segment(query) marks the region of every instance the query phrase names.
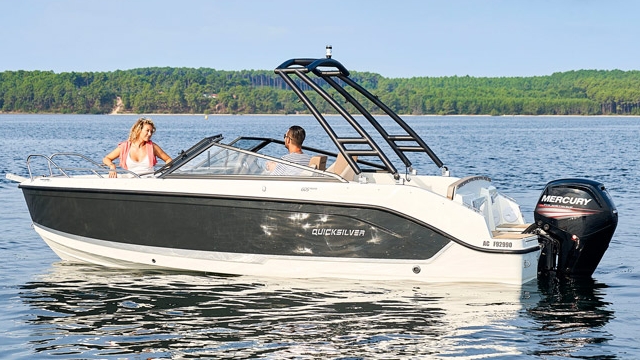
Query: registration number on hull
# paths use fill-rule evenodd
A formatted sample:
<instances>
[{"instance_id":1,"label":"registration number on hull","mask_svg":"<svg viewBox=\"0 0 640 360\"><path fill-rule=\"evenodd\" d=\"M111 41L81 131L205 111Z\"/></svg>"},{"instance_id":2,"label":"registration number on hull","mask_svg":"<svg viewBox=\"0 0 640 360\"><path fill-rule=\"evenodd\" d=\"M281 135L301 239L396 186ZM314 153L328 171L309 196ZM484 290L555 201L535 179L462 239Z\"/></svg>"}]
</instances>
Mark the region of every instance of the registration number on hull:
<instances>
[{"instance_id":1,"label":"registration number on hull","mask_svg":"<svg viewBox=\"0 0 640 360\"><path fill-rule=\"evenodd\" d=\"M483 246L488 247L505 248L512 248L513 246L512 242L506 241L492 241L494 242L488 241L484 241L483 244Z\"/></svg>"}]
</instances>

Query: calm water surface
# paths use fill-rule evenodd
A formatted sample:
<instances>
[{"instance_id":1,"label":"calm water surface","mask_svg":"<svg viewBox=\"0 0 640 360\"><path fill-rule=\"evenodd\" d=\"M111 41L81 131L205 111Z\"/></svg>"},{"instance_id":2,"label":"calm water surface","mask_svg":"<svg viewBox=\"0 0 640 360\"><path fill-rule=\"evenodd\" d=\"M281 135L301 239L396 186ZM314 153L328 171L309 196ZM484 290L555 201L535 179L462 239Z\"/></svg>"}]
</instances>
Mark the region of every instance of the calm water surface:
<instances>
[{"instance_id":1,"label":"calm water surface","mask_svg":"<svg viewBox=\"0 0 640 360\"><path fill-rule=\"evenodd\" d=\"M182 273L124 271L62 263L34 232L19 188L3 176L8 172L27 175L25 160L30 153L79 152L99 160L126 136L137 116L0 115L0 260L0 359L87 359L286 358L308 359L315 358L451 358L640 359L639 276L635 268L640 255L637 238L640 232L639 154L640 118L594 117L406 117L456 176L489 175L499 189L519 201L528 221L532 221L535 202L546 182L560 177L584 177L599 180L607 186L621 214L616 234L592 280L573 283L530 282L521 288L497 285L456 284L435 286L413 283L323 281L230 277ZM209 116L154 116L158 131L153 138L172 156L205 136L221 133L229 140L241 135L280 137L291 124L299 124L307 128L309 146L329 147L320 136L322 131L309 116ZM422 174L438 174L438 169L427 159L413 159Z\"/></svg>"}]
</instances>

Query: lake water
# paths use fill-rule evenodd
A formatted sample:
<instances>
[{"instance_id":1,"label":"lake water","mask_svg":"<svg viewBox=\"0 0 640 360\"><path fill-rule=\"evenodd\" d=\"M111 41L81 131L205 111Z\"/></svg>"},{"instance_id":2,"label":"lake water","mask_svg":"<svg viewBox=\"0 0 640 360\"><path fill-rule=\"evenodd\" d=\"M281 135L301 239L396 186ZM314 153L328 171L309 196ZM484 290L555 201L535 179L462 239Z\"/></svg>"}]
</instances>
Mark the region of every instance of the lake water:
<instances>
[{"instance_id":1,"label":"lake water","mask_svg":"<svg viewBox=\"0 0 640 360\"><path fill-rule=\"evenodd\" d=\"M185 273L125 271L62 263L33 231L21 191L3 176L8 172L27 175L25 159L31 153L79 152L99 160L126 136L137 116L15 115L0 115L0 358L13 359L86 359L287 358L305 359L414 358L458 358L631 359L640 357L640 277L635 267L640 257L640 192L638 188L640 176L640 118L624 117L405 117L457 176L488 175L500 190L519 201L528 221L532 221L534 204L547 181L564 177L586 177L605 183L621 213L616 234L592 280L569 283L530 283L521 288L498 285L453 284L436 286L414 283L359 282L226 277ZM266 136L280 139L290 125L297 124L307 128L307 145L327 146L320 138L321 128L308 116L208 116L152 116L159 129L153 138L172 156L204 137L221 133L229 140L241 135ZM416 161L422 173L438 174L438 169L423 158Z\"/></svg>"}]
</instances>

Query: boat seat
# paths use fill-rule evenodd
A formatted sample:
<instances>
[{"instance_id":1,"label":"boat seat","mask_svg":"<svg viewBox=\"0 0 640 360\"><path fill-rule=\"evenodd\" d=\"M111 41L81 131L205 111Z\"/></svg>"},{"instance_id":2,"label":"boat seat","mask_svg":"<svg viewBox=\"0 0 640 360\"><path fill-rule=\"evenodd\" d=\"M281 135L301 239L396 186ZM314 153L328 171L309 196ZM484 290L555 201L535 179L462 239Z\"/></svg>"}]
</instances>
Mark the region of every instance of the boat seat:
<instances>
[{"instance_id":1,"label":"boat seat","mask_svg":"<svg viewBox=\"0 0 640 360\"><path fill-rule=\"evenodd\" d=\"M447 197L452 200L454 199L455 193L456 193L458 189L471 182L476 181L486 181L491 182L491 178L484 176L467 176L469 177L462 178L455 182L450 185L449 186L447 192Z\"/></svg>"},{"instance_id":2,"label":"boat seat","mask_svg":"<svg viewBox=\"0 0 640 360\"><path fill-rule=\"evenodd\" d=\"M327 156L323 155L317 155L312 157L308 165L308 166L318 170L325 170L326 168Z\"/></svg>"},{"instance_id":3,"label":"boat seat","mask_svg":"<svg viewBox=\"0 0 640 360\"><path fill-rule=\"evenodd\" d=\"M330 166L326 170L326 171L334 173L349 181L353 180L355 173L353 169L349 165L344 156L340 153L337 157L335 162ZM353 161L357 161L358 156L352 156Z\"/></svg>"}]
</instances>

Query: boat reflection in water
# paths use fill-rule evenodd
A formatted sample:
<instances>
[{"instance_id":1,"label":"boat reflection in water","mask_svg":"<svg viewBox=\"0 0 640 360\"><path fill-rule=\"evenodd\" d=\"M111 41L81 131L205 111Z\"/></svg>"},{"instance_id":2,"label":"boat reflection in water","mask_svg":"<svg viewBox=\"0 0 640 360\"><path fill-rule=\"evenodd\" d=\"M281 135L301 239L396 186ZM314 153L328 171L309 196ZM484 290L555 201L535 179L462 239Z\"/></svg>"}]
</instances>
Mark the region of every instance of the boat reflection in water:
<instances>
[{"instance_id":1,"label":"boat reflection in water","mask_svg":"<svg viewBox=\"0 0 640 360\"><path fill-rule=\"evenodd\" d=\"M349 356L371 358L425 355L476 358L481 355L550 354L569 351L566 346L578 347L583 343L602 340L585 338L584 329L605 325L613 315L595 292L602 288L597 285L558 289L538 289L537 283L521 286L478 284L425 285L418 283L343 282L332 280L269 280L246 277L227 277L189 273L110 270L100 267L56 263L48 274L22 287L22 299L34 312L30 320L32 352L37 356L106 357L130 357L177 358L194 356L231 357L324 357ZM537 343L540 348L521 348L524 337L540 338L523 343Z\"/></svg>"},{"instance_id":2,"label":"boat reflection in water","mask_svg":"<svg viewBox=\"0 0 640 360\"><path fill-rule=\"evenodd\" d=\"M541 299L538 305L528 310L528 314L535 320L534 330L540 334L539 347L533 354L538 355L571 355L577 357L585 356L591 358L593 354L590 349L586 348L588 345L605 343L615 338L603 328L614 317L614 313L604 299L607 286L590 278L569 280L547 279L538 279L538 287Z\"/></svg>"}]
</instances>

